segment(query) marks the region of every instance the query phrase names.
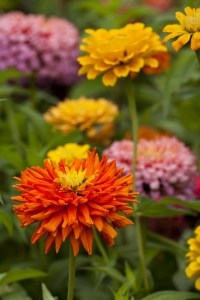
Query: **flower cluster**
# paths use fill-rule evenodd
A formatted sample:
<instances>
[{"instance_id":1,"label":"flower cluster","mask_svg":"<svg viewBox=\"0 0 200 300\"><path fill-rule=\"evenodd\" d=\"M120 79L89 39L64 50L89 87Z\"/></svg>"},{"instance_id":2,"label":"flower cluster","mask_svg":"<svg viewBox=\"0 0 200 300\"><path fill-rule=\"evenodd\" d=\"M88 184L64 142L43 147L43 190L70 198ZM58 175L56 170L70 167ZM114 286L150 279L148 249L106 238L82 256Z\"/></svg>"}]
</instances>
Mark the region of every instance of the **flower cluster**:
<instances>
[{"instance_id":1,"label":"flower cluster","mask_svg":"<svg viewBox=\"0 0 200 300\"><path fill-rule=\"evenodd\" d=\"M47 153L47 157L54 162L58 164L61 159L65 159L65 160L68 164L74 161L75 158L82 159L88 158L87 157L87 153L90 147L88 144L83 145L79 145L75 143L68 143L63 146L59 146L55 149L51 150Z\"/></svg>"},{"instance_id":2,"label":"flower cluster","mask_svg":"<svg viewBox=\"0 0 200 300\"><path fill-rule=\"evenodd\" d=\"M54 128L66 134L78 129L85 132L88 138L105 143L108 141L113 132L113 124L114 120L118 114L118 110L117 106L113 103L103 98L95 99L91 99L83 97L76 100L70 99L57 103L59 104L51 108L43 115L46 121L53 125Z\"/></svg>"},{"instance_id":3,"label":"flower cluster","mask_svg":"<svg viewBox=\"0 0 200 300\"><path fill-rule=\"evenodd\" d=\"M195 51L199 49L200 47L200 8L195 9L195 8L186 7L185 10L186 15L185 15L181 12L176 12L176 17L179 22L179 24L167 25L164 27L163 31L169 33L164 39L163 41L166 42L170 39L177 37L178 37L178 39L172 43L173 48L177 51L190 41L191 41L191 49Z\"/></svg>"},{"instance_id":4,"label":"flower cluster","mask_svg":"<svg viewBox=\"0 0 200 300\"><path fill-rule=\"evenodd\" d=\"M196 236L195 237L188 240L189 248L187 255L189 261L188 265L185 270L186 276L191 279L195 279L195 286L197 290L200 290L200 226L198 226L195 230L194 232Z\"/></svg>"},{"instance_id":5,"label":"flower cluster","mask_svg":"<svg viewBox=\"0 0 200 300\"><path fill-rule=\"evenodd\" d=\"M133 222L121 214L129 214L134 211L128 204L132 202L137 202L136 198L137 193L132 190L133 182L133 178L131 174L122 175L122 169L117 169L115 161L108 162L105 156L100 160L94 149L92 152L88 152L88 158L83 160L75 159L71 164L67 164L65 160L61 160L59 164L55 164L50 160L47 159L44 164L44 169L38 166L26 169L22 173L20 178L16 178L20 183L14 186L19 190L21 195L13 197L13 201L19 201L19 205L14 206L14 210L18 217L23 227L39 221L39 224L32 236L32 243L36 243L40 238L46 235L46 251L47 253L54 244L57 253L62 243L68 236L73 249L74 255L78 254L81 243L89 255L92 253L93 235L93 229L94 227L111 247L114 243L114 239L117 235L117 231L113 227L121 228L131 224Z\"/></svg>"},{"instance_id":6,"label":"flower cluster","mask_svg":"<svg viewBox=\"0 0 200 300\"><path fill-rule=\"evenodd\" d=\"M181 142L174 137L161 137L152 140L140 139L138 144L137 155L136 178L136 183L137 189L142 195L146 195L157 200L164 196L169 196L173 195L182 199L194 197L193 186L191 179L194 175L196 171L196 162L194 154ZM119 167L123 167L125 173L130 172L131 168L133 152L133 142L129 140L124 140L120 141L116 141L108 148L103 152L111 159L115 159Z\"/></svg>"},{"instance_id":7,"label":"flower cluster","mask_svg":"<svg viewBox=\"0 0 200 300\"><path fill-rule=\"evenodd\" d=\"M83 39L83 45L79 48L87 54L77 59L82 66L78 74L87 74L87 79L93 79L102 74L103 74L102 80L105 86L114 86L118 78L130 76L134 76L142 70L146 68L147 72L156 72L165 68L166 63L165 56L167 49L161 42L159 36L153 31L151 27L145 27L143 23L136 23L132 24L129 24L122 28L109 30L103 29L92 30L87 28L86 33L90 36ZM164 54L160 56L159 54Z\"/></svg>"},{"instance_id":8,"label":"flower cluster","mask_svg":"<svg viewBox=\"0 0 200 300\"><path fill-rule=\"evenodd\" d=\"M36 75L38 80L42 82L54 82L65 85L69 85L75 83L78 79L78 67L77 58L79 54L79 33L76 27L66 20L53 17L47 19L47 18L42 15L26 15L21 12L11 12L0 16L0 70L4 70L10 68L15 68L20 71L27 73L34 72Z\"/></svg>"}]
</instances>

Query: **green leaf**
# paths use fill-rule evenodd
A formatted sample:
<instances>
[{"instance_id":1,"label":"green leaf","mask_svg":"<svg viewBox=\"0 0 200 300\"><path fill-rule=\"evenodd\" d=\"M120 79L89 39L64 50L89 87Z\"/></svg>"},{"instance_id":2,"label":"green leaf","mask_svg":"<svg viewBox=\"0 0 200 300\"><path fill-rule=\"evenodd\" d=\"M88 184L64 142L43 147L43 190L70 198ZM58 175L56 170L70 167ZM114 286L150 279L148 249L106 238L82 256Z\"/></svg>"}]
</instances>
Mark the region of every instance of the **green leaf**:
<instances>
[{"instance_id":1,"label":"green leaf","mask_svg":"<svg viewBox=\"0 0 200 300\"><path fill-rule=\"evenodd\" d=\"M19 150L13 145L9 144L5 144L0 146L0 160L4 160L15 168L19 171L21 171L24 167L23 159L21 154Z\"/></svg>"},{"instance_id":2,"label":"green leaf","mask_svg":"<svg viewBox=\"0 0 200 300\"><path fill-rule=\"evenodd\" d=\"M162 292L157 292L149 295L141 299L142 300L177 300L187 300L200 299L200 294L192 293L192 292L174 291L160 291Z\"/></svg>"},{"instance_id":3,"label":"green leaf","mask_svg":"<svg viewBox=\"0 0 200 300\"><path fill-rule=\"evenodd\" d=\"M8 232L10 236L12 235L13 231L13 223L11 218L9 214L6 212L2 210L0 210L0 223L2 223L4 225Z\"/></svg>"},{"instance_id":4,"label":"green leaf","mask_svg":"<svg viewBox=\"0 0 200 300\"><path fill-rule=\"evenodd\" d=\"M180 52L180 53L173 62L172 66L166 74L166 79L164 89L165 93L169 95L178 90L183 82L186 82L191 75L193 73L196 66L196 60L194 52L189 49L187 49Z\"/></svg>"},{"instance_id":5,"label":"green leaf","mask_svg":"<svg viewBox=\"0 0 200 300\"><path fill-rule=\"evenodd\" d=\"M43 300L54 300L59 299L57 297L53 297L49 291L44 283L42 283L42 290Z\"/></svg>"},{"instance_id":6,"label":"green leaf","mask_svg":"<svg viewBox=\"0 0 200 300\"><path fill-rule=\"evenodd\" d=\"M30 269L13 269L7 273L4 274L0 280L0 286L9 284L13 282L16 282L22 280L33 278L37 278L47 276L47 273L45 273L39 270L35 269L34 269L28 268Z\"/></svg>"},{"instance_id":7,"label":"green leaf","mask_svg":"<svg viewBox=\"0 0 200 300\"><path fill-rule=\"evenodd\" d=\"M3 297L0 299L5 300L31 300L31 299L26 292L20 285L15 283L15 284L8 286L10 287L6 286L7 287L3 290L5 291L1 290L0 291L0 295Z\"/></svg>"},{"instance_id":8,"label":"green leaf","mask_svg":"<svg viewBox=\"0 0 200 300\"><path fill-rule=\"evenodd\" d=\"M195 209L196 210L200 208L200 202L198 207L198 202L197 202L190 204L189 205L190 200L188 202L180 200L176 198L164 198L159 201L155 201L151 199L143 198L142 198L137 208L136 213L138 213L144 216L149 217L164 217L182 215L194 215L194 212L185 208ZM175 207L175 205L179 205L181 207Z\"/></svg>"}]
</instances>

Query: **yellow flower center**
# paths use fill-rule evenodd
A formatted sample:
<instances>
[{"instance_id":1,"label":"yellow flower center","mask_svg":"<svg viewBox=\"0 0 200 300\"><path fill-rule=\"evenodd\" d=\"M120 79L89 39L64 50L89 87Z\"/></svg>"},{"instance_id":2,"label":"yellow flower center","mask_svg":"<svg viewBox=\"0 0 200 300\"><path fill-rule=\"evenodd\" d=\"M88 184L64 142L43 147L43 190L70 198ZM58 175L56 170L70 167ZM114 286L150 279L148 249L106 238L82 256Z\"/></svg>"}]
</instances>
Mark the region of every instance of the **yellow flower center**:
<instances>
[{"instance_id":1,"label":"yellow flower center","mask_svg":"<svg viewBox=\"0 0 200 300\"><path fill-rule=\"evenodd\" d=\"M78 192L84 190L85 186L89 184L95 177L95 174L89 177L86 176L86 170L83 170L81 169L77 171L74 167L72 169L68 169L66 166L66 172L61 172L63 171L57 170L58 179L57 177L56 179L54 180L62 186L62 188L63 188L67 190L72 190Z\"/></svg>"},{"instance_id":2,"label":"yellow flower center","mask_svg":"<svg viewBox=\"0 0 200 300\"><path fill-rule=\"evenodd\" d=\"M184 25L185 30L188 32L195 32L200 31L200 14L198 14L194 16L185 16Z\"/></svg>"}]
</instances>

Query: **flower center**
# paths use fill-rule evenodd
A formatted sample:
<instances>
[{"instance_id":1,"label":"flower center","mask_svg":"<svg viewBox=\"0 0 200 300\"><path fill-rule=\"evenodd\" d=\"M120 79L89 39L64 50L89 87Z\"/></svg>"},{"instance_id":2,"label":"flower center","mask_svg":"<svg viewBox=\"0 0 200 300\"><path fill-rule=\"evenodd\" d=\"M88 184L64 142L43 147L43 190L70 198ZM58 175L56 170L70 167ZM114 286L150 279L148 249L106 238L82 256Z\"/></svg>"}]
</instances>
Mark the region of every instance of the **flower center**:
<instances>
[{"instance_id":1,"label":"flower center","mask_svg":"<svg viewBox=\"0 0 200 300\"><path fill-rule=\"evenodd\" d=\"M57 171L58 177L55 181L59 183L64 189L71 190L78 190L81 185L86 181L86 170L83 171L81 170L78 171L73 168L69 170L66 170L66 173L60 172L62 171Z\"/></svg>"},{"instance_id":2,"label":"flower center","mask_svg":"<svg viewBox=\"0 0 200 300\"><path fill-rule=\"evenodd\" d=\"M195 15L197 16L186 16L184 22L184 27L186 31L191 32L195 32L200 31L200 14Z\"/></svg>"},{"instance_id":3,"label":"flower center","mask_svg":"<svg viewBox=\"0 0 200 300\"><path fill-rule=\"evenodd\" d=\"M62 187L64 189L73 191L78 192L84 190L85 186L89 184L96 176L95 174L94 174L87 178L86 171L81 169L77 171L74 167L72 169L68 169L68 167L66 167L65 172L63 172L59 170L57 170L57 174L58 176L55 180L55 182L59 183Z\"/></svg>"}]
</instances>

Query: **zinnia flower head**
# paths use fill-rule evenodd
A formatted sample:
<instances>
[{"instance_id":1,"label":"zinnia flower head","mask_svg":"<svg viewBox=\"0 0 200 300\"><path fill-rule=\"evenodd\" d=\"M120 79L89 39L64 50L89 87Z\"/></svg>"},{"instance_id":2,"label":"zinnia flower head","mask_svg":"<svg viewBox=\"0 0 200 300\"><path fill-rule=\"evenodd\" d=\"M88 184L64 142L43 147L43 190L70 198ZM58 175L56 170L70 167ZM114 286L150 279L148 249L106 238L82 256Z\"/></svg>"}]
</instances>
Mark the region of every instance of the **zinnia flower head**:
<instances>
[{"instance_id":1,"label":"zinnia flower head","mask_svg":"<svg viewBox=\"0 0 200 300\"><path fill-rule=\"evenodd\" d=\"M18 217L23 227L39 221L39 225L35 230L32 236L32 243L36 243L42 236L46 236L46 245L45 252L49 251L54 244L57 253L68 236L73 249L74 255L78 254L80 245L83 245L88 254L92 254L93 236L93 228L97 230L109 246L113 245L117 232L113 227L120 228L132 224L132 221L126 218L123 214L130 214L134 211L128 204L132 202L137 202L136 197L137 193L132 190L133 178L131 174L122 175L122 170L117 168L115 161L109 162L105 156L100 160L94 149L92 152L88 152L88 158L82 160L76 159L69 165L63 159L59 164L55 164L50 160L44 161L44 168L37 166L25 169L22 173L20 178L16 178L20 183L14 186L20 192L20 196L13 197L13 201L19 201L19 205L14 206L14 210Z\"/></svg>"},{"instance_id":2,"label":"zinnia flower head","mask_svg":"<svg viewBox=\"0 0 200 300\"><path fill-rule=\"evenodd\" d=\"M33 72L36 74L38 81L45 82L54 82L58 84L69 85L75 83L78 79L78 67L77 58L79 54L79 33L76 27L67 20L54 17L47 18L42 15L26 15L21 12L12 12L0 15L0 70L4 70L10 68L15 68L20 71L28 73Z\"/></svg>"},{"instance_id":3,"label":"zinnia flower head","mask_svg":"<svg viewBox=\"0 0 200 300\"><path fill-rule=\"evenodd\" d=\"M153 31L151 27L145 27L143 23L136 23L132 24L129 24L119 29L113 29L109 30L103 29L92 30L87 28L86 32L89 36L83 39L83 45L79 48L87 54L77 59L82 66L79 71L79 74L87 74L87 79L93 79L100 75L103 75L102 80L105 86L114 86L118 78L130 76L134 76L146 67L150 67L151 69L155 69L159 68L162 58L155 56L159 53L167 52L167 48L162 44L158 35Z\"/></svg>"},{"instance_id":4,"label":"zinnia flower head","mask_svg":"<svg viewBox=\"0 0 200 300\"><path fill-rule=\"evenodd\" d=\"M190 279L194 279L195 281L195 288L198 290L200 290L200 226L199 226L195 229L194 234L195 232L195 237L188 240L189 248L189 250L186 256L187 256L188 260L188 265L185 270L186 276Z\"/></svg>"},{"instance_id":5,"label":"zinnia flower head","mask_svg":"<svg viewBox=\"0 0 200 300\"><path fill-rule=\"evenodd\" d=\"M200 199L200 173L199 173L193 178L194 186L194 193L197 199Z\"/></svg>"},{"instance_id":6,"label":"zinnia flower head","mask_svg":"<svg viewBox=\"0 0 200 300\"><path fill-rule=\"evenodd\" d=\"M67 134L73 131L78 129L85 132L88 138L105 143L106 143L111 136L112 135L114 126L113 127L114 120L118 114L118 110L117 106L113 103L103 98L93 99L82 97L76 100L65 99L67 100L59 103L55 106L49 109L44 115L44 119L51 124L52 124L55 129Z\"/></svg>"},{"instance_id":7,"label":"zinnia flower head","mask_svg":"<svg viewBox=\"0 0 200 300\"><path fill-rule=\"evenodd\" d=\"M195 8L186 7L184 10L185 10L185 15L181 12L176 12L176 17L179 22L179 24L167 25L164 27L163 31L169 33L164 39L163 42L167 42L169 40L173 38L177 38L172 44L172 45L175 50L175 51L179 51L184 45L190 42L191 42L191 49L195 51L199 49L200 47L200 8L195 9Z\"/></svg>"},{"instance_id":8,"label":"zinnia flower head","mask_svg":"<svg viewBox=\"0 0 200 300\"><path fill-rule=\"evenodd\" d=\"M136 169L136 185L137 189L142 195L151 197L153 199L158 200L162 197L167 196L175 196L181 198L181 199L194 198L193 185L191 178L193 177L196 172L196 160L194 154L180 141L174 137L162 137L152 140L140 139L138 143ZM116 160L118 166L124 168L124 172L130 172L131 168L133 151L133 142L129 140L115 141L111 146L104 151L108 158Z\"/></svg>"},{"instance_id":9,"label":"zinnia flower head","mask_svg":"<svg viewBox=\"0 0 200 300\"><path fill-rule=\"evenodd\" d=\"M75 143L68 143L63 146L59 146L55 149L51 150L47 153L47 157L54 162L57 163L62 159L65 159L66 163L70 164L70 163L74 161L75 158L82 159L88 158L87 157L87 153L90 147L88 144L83 145L79 145Z\"/></svg>"}]
</instances>

